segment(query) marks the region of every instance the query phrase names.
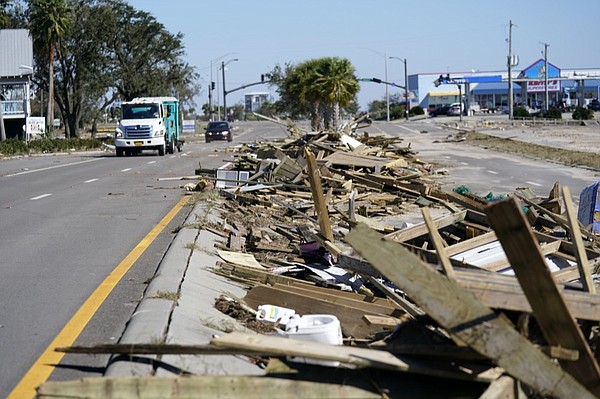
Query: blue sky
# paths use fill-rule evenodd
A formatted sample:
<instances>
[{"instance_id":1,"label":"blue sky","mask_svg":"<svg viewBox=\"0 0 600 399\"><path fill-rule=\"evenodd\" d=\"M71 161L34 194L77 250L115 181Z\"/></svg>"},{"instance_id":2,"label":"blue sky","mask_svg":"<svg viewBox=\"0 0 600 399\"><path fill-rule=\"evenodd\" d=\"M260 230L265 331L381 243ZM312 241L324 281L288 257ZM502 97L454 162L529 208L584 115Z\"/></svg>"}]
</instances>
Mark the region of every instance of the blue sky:
<instances>
[{"instance_id":1,"label":"blue sky","mask_svg":"<svg viewBox=\"0 0 600 399\"><path fill-rule=\"evenodd\" d=\"M401 61L389 57L406 58L409 74L421 73L506 70L507 45L509 20L513 21L512 53L519 56L520 63L516 68L524 68L543 56L544 43L548 44L548 61L560 68L600 68L600 46L595 27L600 10L600 0L581 0L576 2L512 0L493 2L481 0L440 1L372 0L224 0L207 2L203 0L128 0L132 7L152 13L171 33L183 33L187 60L201 76L203 90L197 100L198 107L207 102L212 60L212 81L221 80L220 63L238 58L226 67L227 90L260 80L260 75L288 62L295 64L309 59L330 56L348 58L354 66L358 77L384 77L386 68L388 80L403 85L404 67ZM365 111L368 102L385 98L385 86L363 81L358 97L361 108ZM275 91L266 85L252 87L227 95L227 105L243 102L243 93L253 91Z\"/></svg>"}]
</instances>

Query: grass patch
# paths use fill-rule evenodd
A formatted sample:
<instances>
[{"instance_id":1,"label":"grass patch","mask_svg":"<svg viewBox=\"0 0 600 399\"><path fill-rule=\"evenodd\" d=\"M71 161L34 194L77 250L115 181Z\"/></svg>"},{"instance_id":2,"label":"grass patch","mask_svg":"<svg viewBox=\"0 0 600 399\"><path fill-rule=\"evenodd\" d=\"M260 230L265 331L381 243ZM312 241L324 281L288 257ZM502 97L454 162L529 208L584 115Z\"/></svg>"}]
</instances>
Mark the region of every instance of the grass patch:
<instances>
[{"instance_id":1,"label":"grass patch","mask_svg":"<svg viewBox=\"0 0 600 399\"><path fill-rule=\"evenodd\" d=\"M600 169L600 158L597 153L564 149L553 147L540 145L512 139L493 136L478 132L472 131L467 134L466 138L466 142L473 145L485 148L509 153L519 155L524 157L549 160L571 166L583 166L595 169Z\"/></svg>"},{"instance_id":2,"label":"grass patch","mask_svg":"<svg viewBox=\"0 0 600 399\"><path fill-rule=\"evenodd\" d=\"M181 296L180 292L176 292L158 291L154 297L153 295L153 298L160 299L164 299L173 301L177 301L179 300Z\"/></svg>"}]
</instances>

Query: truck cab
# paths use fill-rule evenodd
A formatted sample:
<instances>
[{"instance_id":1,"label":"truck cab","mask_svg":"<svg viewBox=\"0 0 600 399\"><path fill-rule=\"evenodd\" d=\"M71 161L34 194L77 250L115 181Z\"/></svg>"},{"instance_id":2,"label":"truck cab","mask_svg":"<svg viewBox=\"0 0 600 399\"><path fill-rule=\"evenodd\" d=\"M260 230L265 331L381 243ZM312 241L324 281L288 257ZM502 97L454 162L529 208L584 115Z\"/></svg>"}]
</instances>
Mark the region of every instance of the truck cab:
<instances>
[{"instance_id":1,"label":"truck cab","mask_svg":"<svg viewBox=\"0 0 600 399\"><path fill-rule=\"evenodd\" d=\"M178 100L172 97L148 97L146 98L138 98L121 104L121 117L115 132L115 148L117 157L139 154L143 150L157 150L160 156L164 156L167 152L173 154L176 147L180 151L183 143L180 139L180 120Z\"/></svg>"}]
</instances>

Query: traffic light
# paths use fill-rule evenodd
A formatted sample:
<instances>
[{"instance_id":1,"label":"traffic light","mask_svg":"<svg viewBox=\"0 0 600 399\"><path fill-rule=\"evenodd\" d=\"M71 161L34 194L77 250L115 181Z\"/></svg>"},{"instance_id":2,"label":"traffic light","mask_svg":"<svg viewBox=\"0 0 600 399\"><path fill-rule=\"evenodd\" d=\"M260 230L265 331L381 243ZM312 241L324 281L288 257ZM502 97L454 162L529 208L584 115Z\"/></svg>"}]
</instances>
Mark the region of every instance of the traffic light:
<instances>
[{"instance_id":1,"label":"traffic light","mask_svg":"<svg viewBox=\"0 0 600 399\"><path fill-rule=\"evenodd\" d=\"M215 90L216 87L215 82L211 82L211 89L214 90Z\"/></svg>"},{"instance_id":2,"label":"traffic light","mask_svg":"<svg viewBox=\"0 0 600 399\"><path fill-rule=\"evenodd\" d=\"M261 82L264 82L265 76L264 74L261 74Z\"/></svg>"},{"instance_id":3,"label":"traffic light","mask_svg":"<svg viewBox=\"0 0 600 399\"><path fill-rule=\"evenodd\" d=\"M382 83L381 79L377 78L372 78L371 80L376 83Z\"/></svg>"}]
</instances>

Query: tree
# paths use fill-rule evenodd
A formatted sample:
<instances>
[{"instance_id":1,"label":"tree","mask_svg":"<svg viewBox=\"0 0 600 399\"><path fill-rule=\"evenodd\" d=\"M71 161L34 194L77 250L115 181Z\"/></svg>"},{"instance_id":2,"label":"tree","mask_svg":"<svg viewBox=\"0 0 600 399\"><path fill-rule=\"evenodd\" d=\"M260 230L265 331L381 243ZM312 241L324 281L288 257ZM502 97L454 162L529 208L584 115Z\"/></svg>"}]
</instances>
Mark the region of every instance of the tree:
<instances>
[{"instance_id":1,"label":"tree","mask_svg":"<svg viewBox=\"0 0 600 399\"><path fill-rule=\"evenodd\" d=\"M34 46L34 50L39 54L43 54L47 55L48 65L48 106L46 123L49 129L52 129L54 114L53 110L54 98L54 71L55 53L60 58L63 40L71 25L71 10L64 0L30 0L29 6L30 18L30 30Z\"/></svg>"},{"instance_id":2,"label":"tree","mask_svg":"<svg viewBox=\"0 0 600 399\"><path fill-rule=\"evenodd\" d=\"M354 69L348 60L328 57L320 59L312 59L295 66L287 64L284 69L278 66L271 72L271 80L277 83L280 101L276 104L280 110L284 110L294 117L309 114L311 121L311 128L318 131L323 128L336 127L339 120L340 107L352 106L359 88L358 82L354 74Z\"/></svg>"},{"instance_id":3,"label":"tree","mask_svg":"<svg viewBox=\"0 0 600 399\"><path fill-rule=\"evenodd\" d=\"M320 60L316 73L316 82L319 95L333 112L331 116L331 124L335 127L339 126L340 112L340 107L345 107L351 104L360 88L358 81L354 73L355 71L349 60L337 58L325 58ZM329 125L328 120L325 125Z\"/></svg>"}]
</instances>

